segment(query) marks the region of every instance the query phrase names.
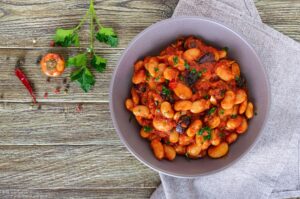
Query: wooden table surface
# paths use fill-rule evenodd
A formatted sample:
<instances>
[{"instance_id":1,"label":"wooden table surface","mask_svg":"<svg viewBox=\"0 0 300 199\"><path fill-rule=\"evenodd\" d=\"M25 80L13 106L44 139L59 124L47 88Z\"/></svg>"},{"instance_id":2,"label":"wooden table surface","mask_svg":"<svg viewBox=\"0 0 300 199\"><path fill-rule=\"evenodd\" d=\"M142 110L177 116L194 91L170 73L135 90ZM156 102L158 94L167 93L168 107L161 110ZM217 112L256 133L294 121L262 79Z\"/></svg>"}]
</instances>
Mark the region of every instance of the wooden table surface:
<instances>
[{"instance_id":1,"label":"wooden table surface","mask_svg":"<svg viewBox=\"0 0 300 199\"><path fill-rule=\"evenodd\" d=\"M159 176L134 158L121 143L115 132L110 118L108 104L108 90L112 72L121 53L131 39L142 30L153 23L171 16L178 0L142 0L110 0L96 1L95 8L103 23L116 29L120 38L120 44L118 48L108 48L104 45L96 44L96 51L109 60L107 70L102 74L97 74L95 88L87 94L83 93L77 86L72 84L68 94L63 93L55 94L54 91L57 86L62 86L63 77L47 81L36 64L36 60L38 56L50 50L48 46L56 27L70 28L76 25L88 7L88 1L76 0L1 0L0 4L0 198L148 198L154 190L160 183ZM300 42L300 0L256 0L256 5L264 22ZM24 69L29 78L33 82L39 101L42 105L40 111L35 107L30 107L31 99L21 83L14 75L14 66L17 59L23 55L26 59ZM88 31L82 31L82 46L87 46ZM81 50L73 48L63 52L70 55ZM76 112L77 103L82 103L82 112ZM45 92L49 93L48 99L43 97ZM68 69L65 76L69 74Z\"/></svg>"}]
</instances>

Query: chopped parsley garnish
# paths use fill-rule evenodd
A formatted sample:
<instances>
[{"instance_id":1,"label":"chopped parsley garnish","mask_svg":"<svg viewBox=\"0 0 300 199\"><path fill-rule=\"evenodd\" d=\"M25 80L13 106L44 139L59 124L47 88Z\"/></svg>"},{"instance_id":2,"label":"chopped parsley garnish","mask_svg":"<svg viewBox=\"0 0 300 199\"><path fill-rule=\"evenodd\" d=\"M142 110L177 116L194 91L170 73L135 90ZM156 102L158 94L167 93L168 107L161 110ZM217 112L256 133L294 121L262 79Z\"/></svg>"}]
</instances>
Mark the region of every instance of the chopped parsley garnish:
<instances>
[{"instance_id":1,"label":"chopped parsley garnish","mask_svg":"<svg viewBox=\"0 0 300 199\"><path fill-rule=\"evenodd\" d=\"M202 75L202 72L200 72L202 71L198 72L199 79Z\"/></svg>"},{"instance_id":2,"label":"chopped parsley garnish","mask_svg":"<svg viewBox=\"0 0 300 199\"><path fill-rule=\"evenodd\" d=\"M166 96L169 96L171 93L171 91L167 88L164 86L162 88L162 94Z\"/></svg>"},{"instance_id":3,"label":"chopped parsley garnish","mask_svg":"<svg viewBox=\"0 0 300 199\"><path fill-rule=\"evenodd\" d=\"M191 72L191 73L195 73L193 74L197 73L197 70L196 69L192 69Z\"/></svg>"},{"instance_id":4,"label":"chopped parsley garnish","mask_svg":"<svg viewBox=\"0 0 300 199\"><path fill-rule=\"evenodd\" d=\"M229 51L229 48L225 46L226 47L224 47L221 49L227 52Z\"/></svg>"},{"instance_id":5,"label":"chopped parsley garnish","mask_svg":"<svg viewBox=\"0 0 300 199\"><path fill-rule=\"evenodd\" d=\"M207 69L205 68L203 68L201 72L203 73L207 72Z\"/></svg>"},{"instance_id":6,"label":"chopped parsley garnish","mask_svg":"<svg viewBox=\"0 0 300 199\"><path fill-rule=\"evenodd\" d=\"M184 81L184 78L180 73L179 78L181 81Z\"/></svg>"},{"instance_id":7,"label":"chopped parsley garnish","mask_svg":"<svg viewBox=\"0 0 300 199\"><path fill-rule=\"evenodd\" d=\"M189 162L190 160L190 158L188 153L186 151L185 156L185 157Z\"/></svg>"},{"instance_id":8,"label":"chopped parsley garnish","mask_svg":"<svg viewBox=\"0 0 300 199\"><path fill-rule=\"evenodd\" d=\"M165 144L170 145L171 144L170 141L167 140L165 143Z\"/></svg>"},{"instance_id":9,"label":"chopped parsley garnish","mask_svg":"<svg viewBox=\"0 0 300 199\"><path fill-rule=\"evenodd\" d=\"M232 120L233 119L237 118L237 114L233 114L235 115L231 115Z\"/></svg>"},{"instance_id":10,"label":"chopped parsley garnish","mask_svg":"<svg viewBox=\"0 0 300 199\"><path fill-rule=\"evenodd\" d=\"M224 138L225 137L225 133L221 132L219 133L219 137Z\"/></svg>"},{"instance_id":11,"label":"chopped parsley garnish","mask_svg":"<svg viewBox=\"0 0 300 199\"><path fill-rule=\"evenodd\" d=\"M227 91L223 89L221 90L220 91L220 95L223 96L224 96L226 92Z\"/></svg>"},{"instance_id":12,"label":"chopped parsley garnish","mask_svg":"<svg viewBox=\"0 0 300 199\"><path fill-rule=\"evenodd\" d=\"M207 99L205 100L209 99L209 95L205 94L207 95L204 95L204 99Z\"/></svg>"},{"instance_id":13,"label":"chopped parsley garnish","mask_svg":"<svg viewBox=\"0 0 300 199\"><path fill-rule=\"evenodd\" d=\"M173 59L174 65L177 65L179 60L178 61L178 57L176 56L174 56Z\"/></svg>"},{"instance_id":14,"label":"chopped parsley garnish","mask_svg":"<svg viewBox=\"0 0 300 199\"><path fill-rule=\"evenodd\" d=\"M144 126L143 129L145 132L151 132L152 130L152 128L148 126Z\"/></svg>"},{"instance_id":15,"label":"chopped parsley garnish","mask_svg":"<svg viewBox=\"0 0 300 199\"><path fill-rule=\"evenodd\" d=\"M155 80L155 81L159 81L162 76L163 75L160 75L156 77Z\"/></svg>"},{"instance_id":16,"label":"chopped parsley garnish","mask_svg":"<svg viewBox=\"0 0 300 199\"><path fill-rule=\"evenodd\" d=\"M150 74L147 70L146 73L146 77L150 77Z\"/></svg>"},{"instance_id":17,"label":"chopped parsley garnish","mask_svg":"<svg viewBox=\"0 0 300 199\"><path fill-rule=\"evenodd\" d=\"M202 128L198 131L197 135L198 134L199 135L203 135L204 132L208 132L206 133L211 134L212 129L210 127L206 126Z\"/></svg>"},{"instance_id":18,"label":"chopped parsley garnish","mask_svg":"<svg viewBox=\"0 0 300 199\"><path fill-rule=\"evenodd\" d=\"M208 116L209 115L213 114L216 110L216 107L211 108L208 112Z\"/></svg>"},{"instance_id":19,"label":"chopped parsley garnish","mask_svg":"<svg viewBox=\"0 0 300 199\"><path fill-rule=\"evenodd\" d=\"M207 134L209 135L203 137L203 139L204 141L212 139L211 138L211 134Z\"/></svg>"},{"instance_id":20,"label":"chopped parsley garnish","mask_svg":"<svg viewBox=\"0 0 300 199\"><path fill-rule=\"evenodd\" d=\"M222 116L225 112L222 108L219 112Z\"/></svg>"},{"instance_id":21,"label":"chopped parsley garnish","mask_svg":"<svg viewBox=\"0 0 300 199\"><path fill-rule=\"evenodd\" d=\"M158 67L155 67L154 70L156 72L160 71L159 70Z\"/></svg>"},{"instance_id":22,"label":"chopped parsley garnish","mask_svg":"<svg viewBox=\"0 0 300 199\"><path fill-rule=\"evenodd\" d=\"M236 84L239 88L242 88L246 86L246 81L244 77L242 76L235 76L235 80Z\"/></svg>"},{"instance_id":23,"label":"chopped parsley garnish","mask_svg":"<svg viewBox=\"0 0 300 199\"><path fill-rule=\"evenodd\" d=\"M198 135L203 135L203 139L204 141L212 139L211 138L212 129L210 127L206 126L207 127L204 127L201 129L200 130L198 133ZM204 135L204 132L208 133Z\"/></svg>"},{"instance_id":24,"label":"chopped parsley garnish","mask_svg":"<svg viewBox=\"0 0 300 199\"><path fill-rule=\"evenodd\" d=\"M189 70L190 69L190 65L185 61L184 65L187 70Z\"/></svg>"}]
</instances>

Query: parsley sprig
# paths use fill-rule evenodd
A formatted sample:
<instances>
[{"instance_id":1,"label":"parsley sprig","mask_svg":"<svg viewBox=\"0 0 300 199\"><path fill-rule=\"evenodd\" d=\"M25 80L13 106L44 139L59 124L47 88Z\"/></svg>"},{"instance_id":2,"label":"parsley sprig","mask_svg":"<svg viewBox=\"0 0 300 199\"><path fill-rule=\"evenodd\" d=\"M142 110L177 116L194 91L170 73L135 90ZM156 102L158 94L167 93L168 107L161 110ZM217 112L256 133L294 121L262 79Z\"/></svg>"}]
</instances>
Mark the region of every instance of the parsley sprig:
<instances>
[{"instance_id":1,"label":"parsley sprig","mask_svg":"<svg viewBox=\"0 0 300 199\"><path fill-rule=\"evenodd\" d=\"M91 71L89 67L93 67L97 71L101 73L106 69L107 60L104 58L96 54L94 50L94 40L96 39L100 42L107 44L112 47L116 47L118 44L118 37L112 28L104 27L100 22L96 14L94 7L94 0L90 0L90 6L85 15L80 22L75 28L71 29L66 29L58 28L54 37L55 46L68 47L74 46L75 48L80 46L79 36L79 32L84 23L89 19L90 25L90 30L89 47L87 48L85 53L78 54L68 59L67 64L68 67L73 67L75 70L72 71L70 75L71 80L77 82L84 91L87 92L94 86L95 82L95 78Z\"/></svg>"}]
</instances>

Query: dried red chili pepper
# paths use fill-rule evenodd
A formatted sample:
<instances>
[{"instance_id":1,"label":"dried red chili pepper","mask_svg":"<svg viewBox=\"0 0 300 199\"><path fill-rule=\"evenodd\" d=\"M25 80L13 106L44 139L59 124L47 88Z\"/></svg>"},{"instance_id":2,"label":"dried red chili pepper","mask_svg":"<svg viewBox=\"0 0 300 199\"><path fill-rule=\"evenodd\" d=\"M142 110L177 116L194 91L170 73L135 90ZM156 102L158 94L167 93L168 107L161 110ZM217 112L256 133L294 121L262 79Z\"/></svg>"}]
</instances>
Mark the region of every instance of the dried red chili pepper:
<instances>
[{"instance_id":1,"label":"dried red chili pepper","mask_svg":"<svg viewBox=\"0 0 300 199\"><path fill-rule=\"evenodd\" d=\"M26 88L30 94L32 98L34 103L36 104L37 103L35 93L34 95L33 90L30 84L30 83L27 78L23 71L20 68L21 63L22 65L22 60L18 60L15 68L15 74L23 84Z\"/></svg>"}]
</instances>

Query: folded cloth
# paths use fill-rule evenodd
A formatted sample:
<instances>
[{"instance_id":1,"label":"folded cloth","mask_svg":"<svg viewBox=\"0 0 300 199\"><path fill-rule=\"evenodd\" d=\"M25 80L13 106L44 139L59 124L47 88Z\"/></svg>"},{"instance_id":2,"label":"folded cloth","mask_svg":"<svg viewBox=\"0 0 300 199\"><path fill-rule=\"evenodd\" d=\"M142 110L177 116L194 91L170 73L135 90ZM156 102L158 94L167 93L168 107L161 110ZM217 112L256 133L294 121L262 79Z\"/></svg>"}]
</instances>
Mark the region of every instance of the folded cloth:
<instances>
[{"instance_id":1,"label":"folded cloth","mask_svg":"<svg viewBox=\"0 0 300 199\"><path fill-rule=\"evenodd\" d=\"M252 44L259 55L267 71L270 80L272 101L270 115L262 137L251 152L237 163L224 171L213 175L194 179L179 179L161 174L162 185L153 193L152 198L223 198L272 198L295 197L300 195L297 189L299 187L298 176L298 157L299 159L298 147L299 125L297 126L300 116L299 110L300 106L296 103L300 99L299 92L299 84L296 79L300 73L300 45L296 42L260 22L260 18L252 0L227 0L219 1L213 0L209 1L199 0L181 0L174 12L174 16L201 16L214 19L223 23L235 30L243 34L246 39Z\"/></svg>"}]
</instances>

